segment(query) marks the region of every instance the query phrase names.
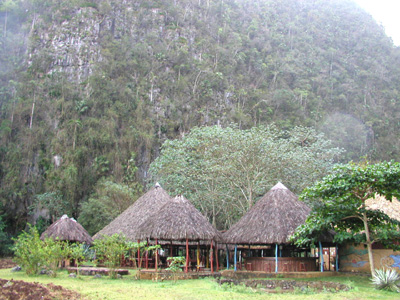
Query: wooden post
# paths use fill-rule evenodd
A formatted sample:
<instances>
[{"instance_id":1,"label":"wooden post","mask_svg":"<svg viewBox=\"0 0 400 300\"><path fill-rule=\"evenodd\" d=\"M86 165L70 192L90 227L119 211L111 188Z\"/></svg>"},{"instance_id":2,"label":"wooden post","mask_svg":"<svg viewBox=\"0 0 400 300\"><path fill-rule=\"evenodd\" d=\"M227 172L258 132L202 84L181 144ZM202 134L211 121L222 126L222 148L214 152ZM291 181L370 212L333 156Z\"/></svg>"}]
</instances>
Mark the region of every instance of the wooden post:
<instances>
[{"instance_id":1,"label":"wooden post","mask_svg":"<svg viewBox=\"0 0 400 300\"><path fill-rule=\"evenodd\" d=\"M186 238L186 262L185 269L185 273L188 273L189 257L189 249L188 242L188 238Z\"/></svg>"},{"instance_id":2,"label":"wooden post","mask_svg":"<svg viewBox=\"0 0 400 300\"><path fill-rule=\"evenodd\" d=\"M210 258L211 262L210 260L211 268L211 273L215 272L214 271L213 260L214 253L213 252L213 242L211 239L210 254Z\"/></svg>"},{"instance_id":3,"label":"wooden post","mask_svg":"<svg viewBox=\"0 0 400 300\"><path fill-rule=\"evenodd\" d=\"M236 273L237 269L237 244L235 244L235 248L234 259L234 270Z\"/></svg>"},{"instance_id":4,"label":"wooden post","mask_svg":"<svg viewBox=\"0 0 400 300\"><path fill-rule=\"evenodd\" d=\"M158 249L155 249L156 253L155 251L155 270L157 273L158 265ZM156 245L158 245L158 241L156 238Z\"/></svg>"},{"instance_id":5,"label":"wooden post","mask_svg":"<svg viewBox=\"0 0 400 300\"><path fill-rule=\"evenodd\" d=\"M337 273L339 270L339 256L338 251L338 247L337 243L335 249L336 253L335 261L336 269L335 267Z\"/></svg>"},{"instance_id":6,"label":"wooden post","mask_svg":"<svg viewBox=\"0 0 400 300\"><path fill-rule=\"evenodd\" d=\"M137 240L138 246L138 262L137 267L139 271L141 266L140 261L140 245L139 247L140 243L140 240Z\"/></svg>"},{"instance_id":7,"label":"wooden post","mask_svg":"<svg viewBox=\"0 0 400 300\"><path fill-rule=\"evenodd\" d=\"M170 242L170 257L173 257L173 252L172 239Z\"/></svg>"},{"instance_id":8,"label":"wooden post","mask_svg":"<svg viewBox=\"0 0 400 300\"><path fill-rule=\"evenodd\" d=\"M197 271L201 270L200 269L200 245L198 240L197 251Z\"/></svg>"},{"instance_id":9,"label":"wooden post","mask_svg":"<svg viewBox=\"0 0 400 300\"><path fill-rule=\"evenodd\" d=\"M146 260L145 264L146 262L146 269L148 269L148 252L146 249L145 258L145 262Z\"/></svg>"},{"instance_id":10,"label":"wooden post","mask_svg":"<svg viewBox=\"0 0 400 300\"><path fill-rule=\"evenodd\" d=\"M227 271L229 268L229 249L227 243L226 246L226 253L227 267Z\"/></svg>"},{"instance_id":11,"label":"wooden post","mask_svg":"<svg viewBox=\"0 0 400 300\"><path fill-rule=\"evenodd\" d=\"M218 273L219 269L219 265L218 252L218 245L216 242L215 248L216 264L216 270Z\"/></svg>"},{"instance_id":12,"label":"wooden post","mask_svg":"<svg viewBox=\"0 0 400 300\"><path fill-rule=\"evenodd\" d=\"M320 254L320 271L323 272L324 270L324 264L323 251L322 244L323 243L319 242Z\"/></svg>"},{"instance_id":13,"label":"wooden post","mask_svg":"<svg viewBox=\"0 0 400 300\"><path fill-rule=\"evenodd\" d=\"M275 255L275 273L278 273L278 244L276 244Z\"/></svg>"}]
</instances>

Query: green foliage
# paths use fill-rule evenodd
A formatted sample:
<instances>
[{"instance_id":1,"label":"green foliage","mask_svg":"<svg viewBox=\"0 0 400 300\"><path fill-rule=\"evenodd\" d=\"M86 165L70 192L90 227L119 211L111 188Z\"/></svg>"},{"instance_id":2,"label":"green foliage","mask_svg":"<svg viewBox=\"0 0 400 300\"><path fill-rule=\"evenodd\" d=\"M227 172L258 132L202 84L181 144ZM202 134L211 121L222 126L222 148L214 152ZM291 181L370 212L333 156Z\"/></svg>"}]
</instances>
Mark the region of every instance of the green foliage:
<instances>
[{"instance_id":1,"label":"green foliage","mask_svg":"<svg viewBox=\"0 0 400 300\"><path fill-rule=\"evenodd\" d=\"M28 231L24 231L14 240L15 244L13 248L14 254L14 259L25 271L29 275L38 274L41 269L44 265L43 252L43 243L40 239L38 231L36 227L30 226L29 227Z\"/></svg>"},{"instance_id":2,"label":"green foliage","mask_svg":"<svg viewBox=\"0 0 400 300\"><path fill-rule=\"evenodd\" d=\"M182 267L184 267L186 263L186 258L183 256L179 256L175 257L169 257L168 256L167 261L169 261L169 266L166 270L173 272L173 273L180 272L182 271Z\"/></svg>"},{"instance_id":3,"label":"green foliage","mask_svg":"<svg viewBox=\"0 0 400 300\"><path fill-rule=\"evenodd\" d=\"M140 190L135 190L125 184L118 184L109 179L101 179L96 184L94 193L91 196L88 201L82 204L81 211L78 222L92 235L99 231L132 204L138 197Z\"/></svg>"},{"instance_id":4,"label":"green foliage","mask_svg":"<svg viewBox=\"0 0 400 300\"><path fill-rule=\"evenodd\" d=\"M0 214L0 257L3 257L8 256L12 254L11 247L12 245L11 240L9 236L5 230L4 230L6 226L5 225L4 220L3 222L2 217Z\"/></svg>"},{"instance_id":5,"label":"green foliage","mask_svg":"<svg viewBox=\"0 0 400 300\"><path fill-rule=\"evenodd\" d=\"M100 238L95 240L93 244L94 250L95 248L97 260L103 262L109 270L109 276L112 278L116 278L117 272L116 274L116 270L121 264L122 258L126 255L128 250L125 237L121 235L115 234L111 236L104 235Z\"/></svg>"},{"instance_id":6,"label":"green foliage","mask_svg":"<svg viewBox=\"0 0 400 300\"><path fill-rule=\"evenodd\" d=\"M296 127L291 130L283 131L272 125L267 127L261 126L252 128L248 130L242 130L234 126L223 128L218 126L193 128L189 134L185 135L182 139L168 140L163 144L160 156L151 164L149 172L153 181L158 181L167 189L174 194L183 194L188 198L206 215L220 228L226 228L241 216L272 186L281 181L296 193L328 172L332 166L335 158L342 152L338 149L332 148L327 140L313 129L302 127Z\"/></svg>"},{"instance_id":7,"label":"green foliage","mask_svg":"<svg viewBox=\"0 0 400 300\"><path fill-rule=\"evenodd\" d=\"M376 269L374 274L372 278L372 283L376 289L381 289L385 290L399 293L400 291L399 282L400 284L400 275L393 269Z\"/></svg>"},{"instance_id":8,"label":"green foliage","mask_svg":"<svg viewBox=\"0 0 400 300\"><path fill-rule=\"evenodd\" d=\"M38 274L42 269L46 269L50 276L56 277L58 268L62 260L68 256L69 252L68 245L62 242L56 241L50 238L46 238L45 241L40 240L39 232L36 227L29 225L28 231L23 231L14 241L15 243L13 248L14 254L14 259L25 271L29 275Z\"/></svg>"},{"instance_id":9,"label":"green foliage","mask_svg":"<svg viewBox=\"0 0 400 300\"><path fill-rule=\"evenodd\" d=\"M43 265L47 270L47 274L53 277L56 277L58 268L61 266L61 262L69 255L69 251L68 244L64 242L56 241L51 238L46 238L42 243L42 250L40 254L43 260Z\"/></svg>"},{"instance_id":10,"label":"green foliage","mask_svg":"<svg viewBox=\"0 0 400 300\"><path fill-rule=\"evenodd\" d=\"M49 213L50 218L53 222L58 219L63 215L72 213L70 204L63 197L59 192L47 192L42 194L37 194L34 199L34 201L30 209L32 213L36 210L47 209Z\"/></svg>"},{"instance_id":11,"label":"green foliage","mask_svg":"<svg viewBox=\"0 0 400 300\"><path fill-rule=\"evenodd\" d=\"M68 258L70 258L74 260L77 268L77 276L79 276L79 266L81 261L85 258L85 254L86 250L84 246L78 243L70 246L69 245L68 254Z\"/></svg>"},{"instance_id":12,"label":"green foliage","mask_svg":"<svg viewBox=\"0 0 400 300\"><path fill-rule=\"evenodd\" d=\"M242 129L274 123L283 130L290 130L296 125L313 126L333 141L333 145L347 149L339 158L343 163L366 154L376 160L400 159L399 49L394 47L381 26L351 1L299 1L295 0L231 1L124 1L120 0L106 1L77 0L71 1L3 0L0 5L0 200L13 221L7 230L14 234L25 227L29 207L36 202L36 195L57 194L69 210L61 212L78 218L84 204L89 203L100 179L113 177L112 182L127 185L138 192L146 179L149 165L159 153L159 146L166 140L182 136L195 126L236 123ZM226 227L248 206L245 202L237 205L231 216L220 216L219 207L207 202L203 210L215 218L220 227ZM101 203L91 203L87 211L101 208ZM207 181L204 185L219 184L218 176L214 182ZM215 198L223 198L211 185ZM96 215L86 214L88 220ZM296 182L288 184L292 189Z\"/></svg>"},{"instance_id":13,"label":"green foliage","mask_svg":"<svg viewBox=\"0 0 400 300\"><path fill-rule=\"evenodd\" d=\"M314 244L318 241L319 236L330 229L336 232L334 241L340 243L348 242L361 243L367 245L370 256L371 273L374 273L371 245L376 242L380 242L393 249L399 249L393 241L399 238L400 234L398 230L399 222L390 218L384 213L378 210L369 210L364 203L367 199L382 196L390 201L400 199L400 192L398 188L400 184L400 162L385 162L374 164L365 162L358 164L352 163L336 166L330 174L310 187L306 188L299 198L314 203L312 211L305 224L299 227L293 237L297 245Z\"/></svg>"}]
</instances>

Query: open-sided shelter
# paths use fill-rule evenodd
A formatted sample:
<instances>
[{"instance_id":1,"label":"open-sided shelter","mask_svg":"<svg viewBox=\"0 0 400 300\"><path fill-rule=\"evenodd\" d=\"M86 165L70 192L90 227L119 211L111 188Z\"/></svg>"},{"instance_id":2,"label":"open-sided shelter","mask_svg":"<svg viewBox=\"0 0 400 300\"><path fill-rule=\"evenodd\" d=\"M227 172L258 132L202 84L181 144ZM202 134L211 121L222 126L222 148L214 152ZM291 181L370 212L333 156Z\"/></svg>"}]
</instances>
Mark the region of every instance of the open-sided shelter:
<instances>
[{"instance_id":1,"label":"open-sided shelter","mask_svg":"<svg viewBox=\"0 0 400 300\"><path fill-rule=\"evenodd\" d=\"M43 240L47 237L53 238L55 240L62 241L77 242L81 243L92 244L92 239L88 232L84 229L82 225L78 223L75 219L71 218L70 219L67 215L63 215L60 219L56 221L51 225L42 233L40 238Z\"/></svg>"},{"instance_id":2,"label":"open-sided shelter","mask_svg":"<svg viewBox=\"0 0 400 300\"><path fill-rule=\"evenodd\" d=\"M172 242L177 242L181 244L185 241L186 247L186 264L185 271L188 272L189 260L189 240L193 246L193 242L197 242L198 248L201 241L210 242L210 252L213 253L213 243L219 242L222 238L220 234L209 222L187 199L182 196L176 196L173 200L167 203L138 227L139 235L140 239L144 239L170 241L172 249ZM197 250L197 266L199 263L199 247ZM213 272L213 264L212 259L213 255L211 255L211 268Z\"/></svg>"},{"instance_id":3,"label":"open-sided shelter","mask_svg":"<svg viewBox=\"0 0 400 300\"><path fill-rule=\"evenodd\" d=\"M225 242L231 244L235 244L235 271L237 266L236 257L237 245L247 245L249 250L242 253L247 256L245 260L247 270L274 272L283 271L308 271L316 269L316 263L314 258L298 257L293 257L295 252L299 250L291 245L289 238L295 231L298 226L304 223L310 212L310 208L304 203L298 200L297 196L281 183L278 183L259 200L243 217L226 232L223 235ZM261 257L251 257L251 246L262 247L257 251L262 253Z\"/></svg>"}]
</instances>

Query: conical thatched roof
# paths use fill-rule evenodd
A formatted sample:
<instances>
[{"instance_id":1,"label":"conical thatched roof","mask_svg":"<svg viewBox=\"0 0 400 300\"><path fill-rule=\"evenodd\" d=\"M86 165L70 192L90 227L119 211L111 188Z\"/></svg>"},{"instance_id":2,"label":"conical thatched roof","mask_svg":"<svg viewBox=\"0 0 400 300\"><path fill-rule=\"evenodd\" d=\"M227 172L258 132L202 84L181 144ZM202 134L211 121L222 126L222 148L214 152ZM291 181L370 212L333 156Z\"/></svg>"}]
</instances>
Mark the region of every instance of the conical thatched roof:
<instances>
[{"instance_id":1,"label":"conical thatched roof","mask_svg":"<svg viewBox=\"0 0 400 300\"><path fill-rule=\"evenodd\" d=\"M139 226L140 235L141 239L150 238L148 239L173 240L175 241L188 239L193 241L208 240L221 241L221 235L197 209L186 199L182 196L178 196L166 204L155 214L149 218Z\"/></svg>"},{"instance_id":2,"label":"conical thatched roof","mask_svg":"<svg viewBox=\"0 0 400 300\"><path fill-rule=\"evenodd\" d=\"M47 228L42 234L40 238L43 240L47 237L50 237L56 240L63 241L78 242L90 244L92 243L92 239L88 232L78 222L72 218L68 218L67 214L62 216L62 217Z\"/></svg>"},{"instance_id":3,"label":"conical thatched roof","mask_svg":"<svg viewBox=\"0 0 400 300\"><path fill-rule=\"evenodd\" d=\"M375 198L371 198L366 200L366 207L371 210L379 210L383 212L391 218L400 221L400 202L398 199L394 198L390 201L386 200L386 198L382 196L378 195L377 194Z\"/></svg>"},{"instance_id":4,"label":"conical thatched roof","mask_svg":"<svg viewBox=\"0 0 400 300\"><path fill-rule=\"evenodd\" d=\"M278 183L257 202L246 214L223 235L225 242L237 244L281 244L288 243L289 236L293 234L296 228L300 225L304 223L310 211L309 207L302 202L299 201L297 196L288 189L282 183Z\"/></svg>"},{"instance_id":5,"label":"conical thatched roof","mask_svg":"<svg viewBox=\"0 0 400 300\"><path fill-rule=\"evenodd\" d=\"M121 214L109 224L93 236L93 239L101 238L102 235L106 235L121 234L125 235L128 240L135 241L139 238L137 230L138 226L145 221L148 217L152 215L165 204L171 200L171 198L167 192L157 183L155 186L137 200Z\"/></svg>"}]
</instances>

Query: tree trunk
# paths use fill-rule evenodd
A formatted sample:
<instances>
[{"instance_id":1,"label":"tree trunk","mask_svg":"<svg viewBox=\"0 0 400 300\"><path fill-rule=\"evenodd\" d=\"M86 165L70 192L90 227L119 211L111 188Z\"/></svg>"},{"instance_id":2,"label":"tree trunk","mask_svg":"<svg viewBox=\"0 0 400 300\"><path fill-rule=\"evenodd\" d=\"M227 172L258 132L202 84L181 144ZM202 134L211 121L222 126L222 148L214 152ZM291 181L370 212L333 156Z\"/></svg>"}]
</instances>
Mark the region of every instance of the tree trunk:
<instances>
[{"instance_id":1,"label":"tree trunk","mask_svg":"<svg viewBox=\"0 0 400 300\"><path fill-rule=\"evenodd\" d=\"M364 211L362 215L363 216L363 220L366 237L366 242L368 251L368 255L370 264L371 273L372 277L375 273L375 268L373 258L372 247L372 243L373 243L370 238L370 234L367 219L367 215L365 211Z\"/></svg>"}]
</instances>

